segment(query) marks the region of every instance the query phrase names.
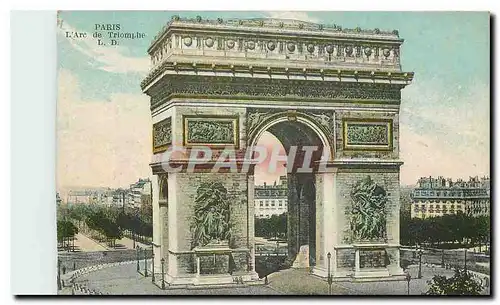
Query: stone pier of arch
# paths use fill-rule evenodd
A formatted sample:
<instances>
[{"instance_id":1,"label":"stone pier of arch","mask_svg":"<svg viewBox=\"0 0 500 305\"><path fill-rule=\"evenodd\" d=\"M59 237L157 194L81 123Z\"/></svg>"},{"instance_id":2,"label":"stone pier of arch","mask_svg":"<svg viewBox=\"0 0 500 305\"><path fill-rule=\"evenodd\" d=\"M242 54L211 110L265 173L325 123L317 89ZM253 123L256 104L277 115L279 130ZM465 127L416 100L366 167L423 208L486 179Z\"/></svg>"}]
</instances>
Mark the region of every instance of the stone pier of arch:
<instances>
[{"instance_id":1,"label":"stone pier of arch","mask_svg":"<svg viewBox=\"0 0 500 305\"><path fill-rule=\"evenodd\" d=\"M308 174L290 173L289 178L290 191L289 230L289 257L294 259L302 245L308 245L314 274L326 278L329 271L335 280L387 280L402 279L403 273L399 265L399 169L402 163L399 159L399 113L402 89L411 82L414 73L401 71L400 61L402 40L397 33L377 30L343 30L297 21L268 19L232 20L205 20L174 17L156 37L148 50L151 60L151 71L141 84L143 92L150 97L153 126L152 161L153 205L155 272L160 274L162 258L169 285L230 285L236 282L253 282L259 280L255 270L254 203L254 164L244 157L247 150L255 145L263 131L269 131L281 138L284 147L309 144L299 141L305 138L318 145L327 156L322 169ZM211 240L200 229L200 219L211 213L221 213L231 227ZM200 146L210 147L213 154L209 160L190 169L190 152ZM213 168L219 155L228 148L234 151L233 163L237 165L237 170L221 169L215 172ZM215 189L224 199L212 209L201 197ZM173 147L185 148L185 153L168 155Z\"/></svg>"}]
</instances>

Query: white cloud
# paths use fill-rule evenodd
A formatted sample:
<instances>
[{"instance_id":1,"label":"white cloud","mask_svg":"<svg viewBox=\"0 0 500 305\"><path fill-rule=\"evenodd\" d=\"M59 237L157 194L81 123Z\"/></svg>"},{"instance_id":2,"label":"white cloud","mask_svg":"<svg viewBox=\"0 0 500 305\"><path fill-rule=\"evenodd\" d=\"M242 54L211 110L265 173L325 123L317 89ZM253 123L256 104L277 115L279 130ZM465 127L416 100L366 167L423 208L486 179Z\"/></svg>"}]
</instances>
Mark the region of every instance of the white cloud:
<instances>
[{"instance_id":1,"label":"white cloud","mask_svg":"<svg viewBox=\"0 0 500 305\"><path fill-rule=\"evenodd\" d=\"M460 84L451 87L443 85L437 81L430 81L426 83L415 83L404 89L401 108L400 143L401 158L405 163L401 169L401 179L403 184L414 184L420 176L444 176L454 178L467 178L471 176L490 175L490 107L489 86L473 80L472 85L466 87Z\"/></svg>"},{"instance_id":2,"label":"white cloud","mask_svg":"<svg viewBox=\"0 0 500 305\"><path fill-rule=\"evenodd\" d=\"M406 124L400 124L400 156L404 164L401 168L401 184L411 185L415 184L420 177L427 176L443 176L455 179L478 175L489 175L489 151L479 149L465 145L461 146L449 146L438 137L426 135L420 135L411 130Z\"/></svg>"},{"instance_id":3,"label":"white cloud","mask_svg":"<svg viewBox=\"0 0 500 305\"><path fill-rule=\"evenodd\" d=\"M97 39L92 37L92 33L80 31L72 27L65 21L63 21L61 26L57 28L61 39L64 39L68 41L74 49L89 57L91 59L99 63L98 69L109 72L118 73L124 73L133 72L143 74L147 73L149 70L149 61L148 57L133 57L124 55L128 51L126 47L120 46L108 46L98 45ZM85 33L86 37L84 38L78 38L66 37L66 32L73 33Z\"/></svg>"},{"instance_id":4,"label":"white cloud","mask_svg":"<svg viewBox=\"0 0 500 305\"><path fill-rule=\"evenodd\" d=\"M426 123L433 126L428 127L430 133L438 133L447 134L450 136L459 136L457 144L472 144L484 146L489 150L490 123L490 106L489 85L473 81L469 87L458 84L452 88L443 85L438 82L428 82L424 83L418 82L411 85L403 91L403 101L401 107L402 115L402 119L414 123ZM451 141L455 139L448 139Z\"/></svg>"},{"instance_id":5,"label":"white cloud","mask_svg":"<svg viewBox=\"0 0 500 305\"><path fill-rule=\"evenodd\" d=\"M150 172L149 165L151 154L151 123L148 98L144 95L126 94L112 94L108 100L84 100L81 96L78 80L69 70L60 69L58 77L57 138L58 142L57 155L57 185L59 189L69 186L104 186L116 187L128 185L141 177L147 177Z\"/></svg>"},{"instance_id":6,"label":"white cloud","mask_svg":"<svg viewBox=\"0 0 500 305\"><path fill-rule=\"evenodd\" d=\"M270 18L283 19L291 19L304 21L311 22L316 23L314 22L319 22L319 19L316 18L311 16L307 13L306 12L290 11L275 11L273 12L266 12L266 13Z\"/></svg>"}]
</instances>

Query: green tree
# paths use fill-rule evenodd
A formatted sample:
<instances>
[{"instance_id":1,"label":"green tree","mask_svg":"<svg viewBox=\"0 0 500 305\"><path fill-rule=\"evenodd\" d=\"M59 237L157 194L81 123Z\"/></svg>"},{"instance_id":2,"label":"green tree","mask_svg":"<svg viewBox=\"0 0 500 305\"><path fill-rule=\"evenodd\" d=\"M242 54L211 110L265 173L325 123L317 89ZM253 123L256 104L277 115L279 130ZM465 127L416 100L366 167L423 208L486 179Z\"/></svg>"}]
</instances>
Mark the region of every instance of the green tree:
<instances>
[{"instance_id":1,"label":"green tree","mask_svg":"<svg viewBox=\"0 0 500 305\"><path fill-rule=\"evenodd\" d=\"M474 279L471 273L464 270L455 269L455 273L453 277L448 278L444 276L437 275L432 278L433 279L427 282L430 286L428 290L425 294L428 295L479 295L483 289L481 282Z\"/></svg>"},{"instance_id":2,"label":"green tree","mask_svg":"<svg viewBox=\"0 0 500 305\"><path fill-rule=\"evenodd\" d=\"M59 243L60 243L62 247L69 249L69 241L74 239L74 236L78 233L78 229L71 221L65 220L61 220L57 221L57 239Z\"/></svg>"}]
</instances>

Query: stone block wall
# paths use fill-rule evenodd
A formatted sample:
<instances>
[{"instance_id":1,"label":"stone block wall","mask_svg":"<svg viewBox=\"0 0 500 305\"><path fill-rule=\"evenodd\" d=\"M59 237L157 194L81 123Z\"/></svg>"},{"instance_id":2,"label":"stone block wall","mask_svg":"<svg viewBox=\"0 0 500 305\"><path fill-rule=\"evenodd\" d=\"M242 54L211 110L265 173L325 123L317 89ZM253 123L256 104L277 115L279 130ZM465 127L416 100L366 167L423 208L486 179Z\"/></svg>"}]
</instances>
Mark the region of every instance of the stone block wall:
<instances>
[{"instance_id":1,"label":"stone block wall","mask_svg":"<svg viewBox=\"0 0 500 305\"><path fill-rule=\"evenodd\" d=\"M340 271L353 271L355 266L355 250L351 248L352 249L338 249L336 252L336 258L337 270Z\"/></svg>"}]
</instances>

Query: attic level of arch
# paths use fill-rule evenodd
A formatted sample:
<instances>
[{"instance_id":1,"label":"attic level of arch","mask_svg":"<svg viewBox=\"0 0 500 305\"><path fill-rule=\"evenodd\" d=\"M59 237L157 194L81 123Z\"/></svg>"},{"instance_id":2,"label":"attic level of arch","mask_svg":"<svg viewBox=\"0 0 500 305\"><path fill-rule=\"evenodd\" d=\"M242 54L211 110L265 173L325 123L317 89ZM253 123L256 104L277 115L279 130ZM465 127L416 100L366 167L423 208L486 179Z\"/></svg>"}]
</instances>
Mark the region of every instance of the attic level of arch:
<instances>
[{"instance_id":1,"label":"attic level of arch","mask_svg":"<svg viewBox=\"0 0 500 305\"><path fill-rule=\"evenodd\" d=\"M164 61L175 56L194 56L203 55L226 58L238 58L271 59L316 62L346 62L371 65L377 64L381 67L400 69L400 49L401 41L382 41L370 39L349 39L326 37L317 38L313 39L299 36L268 36L257 33L250 35L243 35L239 32L234 32L226 36L222 33L192 32L194 33L179 33L168 36L160 43L158 47L150 51L151 65L152 71Z\"/></svg>"}]
</instances>

